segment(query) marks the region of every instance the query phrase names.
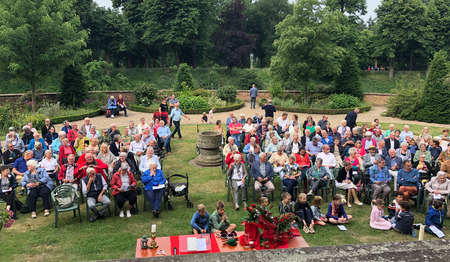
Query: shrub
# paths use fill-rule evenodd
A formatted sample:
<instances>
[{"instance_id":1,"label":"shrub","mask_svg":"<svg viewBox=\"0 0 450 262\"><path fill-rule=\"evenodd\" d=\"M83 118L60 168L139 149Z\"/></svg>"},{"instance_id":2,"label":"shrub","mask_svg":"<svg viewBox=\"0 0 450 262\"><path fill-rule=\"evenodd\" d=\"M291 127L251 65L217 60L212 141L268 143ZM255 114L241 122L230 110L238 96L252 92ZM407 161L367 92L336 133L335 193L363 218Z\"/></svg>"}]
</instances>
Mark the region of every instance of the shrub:
<instances>
[{"instance_id":1,"label":"shrub","mask_svg":"<svg viewBox=\"0 0 450 262\"><path fill-rule=\"evenodd\" d=\"M179 67L176 78L176 82L174 87L175 91L179 91L183 90L183 86L182 83L184 82L187 87L191 90L195 89L194 87L194 83L192 75L190 71L190 67L185 63L181 63Z\"/></svg>"},{"instance_id":2,"label":"shrub","mask_svg":"<svg viewBox=\"0 0 450 262\"><path fill-rule=\"evenodd\" d=\"M402 119L412 120L416 119L417 113L421 107L421 98L424 90L423 85L423 81L419 76L414 76L416 79L416 81L401 81L397 83L396 87L393 91L398 95L396 96L390 97L387 104L387 110L386 115L389 116L398 117Z\"/></svg>"},{"instance_id":3,"label":"shrub","mask_svg":"<svg viewBox=\"0 0 450 262\"><path fill-rule=\"evenodd\" d=\"M239 80L238 85L239 89L241 89L246 90L251 88L254 83L258 89L263 89L262 84L257 78L257 75L254 70L246 70L244 71L243 71L242 75Z\"/></svg>"},{"instance_id":4,"label":"shrub","mask_svg":"<svg viewBox=\"0 0 450 262\"><path fill-rule=\"evenodd\" d=\"M152 104L155 100L157 95L157 91L156 87L152 84L148 84L143 82L141 82L136 85L135 91L134 89L133 94L134 94L136 99L135 98L136 103L140 105L144 105L148 106Z\"/></svg>"},{"instance_id":5,"label":"shrub","mask_svg":"<svg viewBox=\"0 0 450 262\"><path fill-rule=\"evenodd\" d=\"M200 96L206 98L210 97L212 96L212 92L208 90L206 90L202 88L194 90L192 92L193 97L194 96Z\"/></svg>"},{"instance_id":6,"label":"shrub","mask_svg":"<svg viewBox=\"0 0 450 262\"><path fill-rule=\"evenodd\" d=\"M208 103L206 101L203 97L195 96L189 96L183 95L179 97L178 98L178 99L180 103L180 108L183 109L201 109L206 108L208 107Z\"/></svg>"},{"instance_id":7,"label":"shrub","mask_svg":"<svg viewBox=\"0 0 450 262\"><path fill-rule=\"evenodd\" d=\"M64 68L63 75L63 79L62 84L60 88L61 93L59 99L62 105L67 106L78 107L82 106L82 102L87 98L87 89L82 72L80 66L70 65Z\"/></svg>"},{"instance_id":8,"label":"shrub","mask_svg":"<svg viewBox=\"0 0 450 262\"><path fill-rule=\"evenodd\" d=\"M214 70L212 70L210 69L202 80L203 80L202 85L203 86L209 89L217 89L219 85L219 79L220 77L218 73Z\"/></svg>"},{"instance_id":9,"label":"shrub","mask_svg":"<svg viewBox=\"0 0 450 262\"><path fill-rule=\"evenodd\" d=\"M101 61L93 60L95 61L89 62L85 65L85 69L86 83L88 90L108 90L111 85L112 81L111 77L105 73L112 69L112 65L107 63L106 61Z\"/></svg>"},{"instance_id":10,"label":"shrub","mask_svg":"<svg viewBox=\"0 0 450 262\"><path fill-rule=\"evenodd\" d=\"M226 101L221 100L221 99L216 96L211 95L211 96L206 97L206 100L209 106L212 107L222 107L226 106Z\"/></svg>"},{"instance_id":11,"label":"shrub","mask_svg":"<svg viewBox=\"0 0 450 262\"><path fill-rule=\"evenodd\" d=\"M32 97L31 90L25 93L19 98L19 102L27 104L32 102ZM36 90L36 103L38 104L43 102L44 100L43 96L41 95L46 91L41 89L40 90Z\"/></svg>"},{"instance_id":12,"label":"shrub","mask_svg":"<svg viewBox=\"0 0 450 262\"><path fill-rule=\"evenodd\" d=\"M417 120L446 124L450 123L450 86L448 81L448 77L450 72L450 65L447 61L447 55L445 51L441 51L436 53L430 67L429 73L426 79L424 91L420 103L420 109L417 115Z\"/></svg>"},{"instance_id":13,"label":"shrub","mask_svg":"<svg viewBox=\"0 0 450 262\"><path fill-rule=\"evenodd\" d=\"M283 90L281 86L281 84L275 83L272 82L270 85L268 90L271 95L272 99L278 97L279 97L283 94Z\"/></svg>"},{"instance_id":14,"label":"shrub","mask_svg":"<svg viewBox=\"0 0 450 262\"><path fill-rule=\"evenodd\" d=\"M63 109L60 105L60 104L59 100L57 103L53 103L45 102L39 108L37 112L38 113L50 118L53 117L58 116Z\"/></svg>"},{"instance_id":15,"label":"shrub","mask_svg":"<svg viewBox=\"0 0 450 262\"><path fill-rule=\"evenodd\" d=\"M229 85L228 85L220 87L217 91L217 97L221 99L230 103L234 103L236 101L237 91L236 87Z\"/></svg>"},{"instance_id":16,"label":"shrub","mask_svg":"<svg viewBox=\"0 0 450 262\"><path fill-rule=\"evenodd\" d=\"M358 62L356 57L357 56L350 52L347 52L343 59L341 63L341 73L336 77L335 82L335 89L336 93L341 94L346 94L351 95L360 99L364 98L363 97L363 92L361 87L360 76L360 71L358 67Z\"/></svg>"},{"instance_id":17,"label":"shrub","mask_svg":"<svg viewBox=\"0 0 450 262\"><path fill-rule=\"evenodd\" d=\"M118 88L115 89L124 90L130 90L132 89L131 84L131 82L127 77L120 73L118 73L115 77L114 85Z\"/></svg>"},{"instance_id":18,"label":"shrub","mask_svg":"<svg viewBox=\"0 0 450 262\"><path fill-rule=\"evenodd\" d=\"M348 108L352 108L360 106L360 100L356 97L350 95L344 94L334 94L330 96L329 97L329 105L328 103L329 108L333 109Z\"/></svg>"}]
</instances>

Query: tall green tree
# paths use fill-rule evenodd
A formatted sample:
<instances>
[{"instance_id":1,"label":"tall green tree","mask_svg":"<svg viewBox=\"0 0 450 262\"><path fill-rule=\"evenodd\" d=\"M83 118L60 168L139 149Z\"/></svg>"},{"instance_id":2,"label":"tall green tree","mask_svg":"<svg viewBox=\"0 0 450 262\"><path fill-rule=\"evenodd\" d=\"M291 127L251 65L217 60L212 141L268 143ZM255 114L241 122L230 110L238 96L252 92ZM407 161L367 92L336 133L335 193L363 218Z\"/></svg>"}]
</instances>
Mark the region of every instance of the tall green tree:
<instances>
[{"instance_id":1,"label":"tall green tree","mask_svg":"<svg viewBox=\"0 0 450 262\"><path fill-rule=\"evenodd\" d=\"M270 59L275 53L275 48L273 47L273 43L276 38L275 26L285 18L288 14L292 14L293 10L293 5L287 0L260 0L248 4L247 15L248 13L247 30L250 33L258 35L255 44L255 58L258 58L261 67L265 67L266 65L270 65Z\"/></svg>"},{"instance_id":2,"label":"tall green tree","mask_svg":"<svg viewBox=\"0 0 450 262\"><path fill-rule=\"evenodd\" d=\"M390 70L389 77L393 79L394 69L394 62L402 49L406 49L408 54L410 57L410 69L412 69L412 65L416 54L421 48L420 40L423 36L423 26L425 14L425 4L420 0L384 0L376 11L378 19L379 30L376 39L374 56L386 58L389 62L389 66Z\"/></svg>"},{"instance_id":3,"label":"tall green tree","mask_svg":"<svg viewBox=\"0 0 450 262\"><path fill-rule=\"evenodd\" d=\"M247 18L244 14L246 7L242 0L232 0L226 7L226 9L219 15L219 31L215 31L211 37L215 45L214 49L218 54L223 65L227 66L230 73L233 67L241 66L246 59L248 61L250 52L255 48L255 35L251 35L246 32L244 26Z\"/></svg>"},{"instance_id":4,"label":"tall green tree","mask_svg":"<svg viewBox=\"0 0 450 262\"><path fill-rule=\"evenodd\" d=\"M325 4L331 8L331 10L339 10L341 13L345 13L351 15L365 15L367 11L367 7L366 0L325 0Z\"/></svg>"},{"instance_id":5,"label":"tall green tree","mask_svg":"<svg viewBox=\"0 0 450 262\"><path fill-rule=\"evenodd\" d=\"M353 52L346 52L342 60L341 65L341 70L340 74L336 77L335 82L335 90L338 94L342 93L351 95L361 99L363 98L363 92L361 87L360 74L360 70L358 66L358 62L356 56Z\"/></svg>"},{"instance_id":6,"label":"tall green tree","mask_svg":"<svg viewBox=\"0 0 450 262\"><path fill-rule=\"evenodd\" d=\"M332 76L338 74L340 70L339 60L342 55L343 49L333 42L333 36L339 33L340 28L338 25L339 17L328 9L323 7L320 1L316 0L301 0L294 6L294 15L288 15L276 28L277 32L280 36L280 39L275 40L274 44L277 49L277 53L272 59L271 72L274 80L285 86L289 85L294 86L298 83L302 83L304 102L307 103L308 89L313 79L320 79L325 76Z\"/></svg>"},{"instance_id":7,"label":"tall green tree","mask_svg":"<svg viewBox=\"0 0 450 262\"><path fill-rule=\"evenodd\" d=\"M61 104L67 106L71 106L75 108L81 106L83 101L87 98L87 93L88 95L86 84L83 76L82 69L78 66L71 64L64 68L63 75L63 79L60 91L62 92L59 98Z\"/></svg>"},{"instance_id":8,"label":"tall green tree","mask_svg":"<svg viewBox=\"0 0 450 262\"><path fill-rule=\"evenodd\" d=\"M447 53L443 50L436 53L432 62L429 73L426 79L425 86L421 102L421 109L417 115L418 120L428 122L432 122L446 124L450 124L450 86L448 77L450 76L450 65L447 59Z\"/></svg>"},{"instance_id":9,"label":"tall green tree","mask_svg":"<svg viewBox=\"0 0 450 262\"><path fill-rule=\"evenodd\" d=\"M174 90L177 91L182 91L184 86L188 87L191 90L195 89L193 77L190 71L190 66L185 63L181 63L177 73L176 80L176 82L174 86Z\"/></svg>"},{"instance_id":10,"label":"tall green tree","mask_svg":"<svg viewBox=\"0 0 450 262\"><path fill-rule=\"evenodd\" d=\"M14 75L18 81L23 81L29 83L32 91L33 111L36 111L36 85L44 78L52 75L63 67L73 63L78 58L88 54L90 52L81 49L86 46L87 33L79 28L80 20L72 8L74 0L1 0L0 5L0 66Z\"/></svg>"}]
</instances>

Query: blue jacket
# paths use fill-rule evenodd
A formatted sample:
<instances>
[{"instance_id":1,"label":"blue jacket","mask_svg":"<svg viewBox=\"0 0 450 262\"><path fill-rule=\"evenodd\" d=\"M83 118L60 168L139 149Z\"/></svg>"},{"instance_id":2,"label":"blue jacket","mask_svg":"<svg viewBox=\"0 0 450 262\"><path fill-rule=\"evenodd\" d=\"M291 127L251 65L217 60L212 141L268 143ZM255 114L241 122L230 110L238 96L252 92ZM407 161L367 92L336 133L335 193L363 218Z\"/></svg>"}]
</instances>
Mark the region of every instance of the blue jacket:
<instances>
[{"instance_id":1,"label":"blue jacket","mask_svg":"<svg viewBox=\"0 0 450 262\"><path fill-rule=\"evenodd\" d=\"M425 220L425 224L428 226L434 225L435 226L440 229L443 227L443 223L445 218L445 211L442 209L438 210L432 205L429 209L426 216Z\"/></svg>"},{"instance_id":2,"label":"blue jacket","mask_svg":"<svg viewBox=\"0 0 450 262\"><path fill-rule=\"evenodd\" d=\"M201 216L198 211L193 215L193 216L191 220L191 227L199 231L202 229L208 231L209 225L210 224L209 213L205 211L205 216Z\"/></svg>"},{"instance_id":3,"label":"blue jacket","mask_svg":"<svg viewBox=\"0 0 450 262\"><path fill-rule=\"evenodd\" d=\"M328 218L332 218L337 220L341 217L343 217L347 219L347 215L345 211L342 202L340 205L338 209L337 216L333 216L332 213L332 203L334 202L330 202L326 216Z\"/></svg>"},{"instance_id":4,"label":"blue jacket","mask_svg":"<svg viewBox=\"0 0 450 262\"><path fill-rule=\"evenodd\" d=\"M260 177L263 178L261 174L260 167L261 164L260 161L258 161L253 163L251 169L250 174L252 177L252 178L256 179ZM266 176L270 181L272 178L274 173L272 165L267 161L265 163Z\"/></svg>"},{"instance_id":5,"label":"blue jacket","mask_svg":"<svg viewBox=\"0 0 450 262\"><path fill-rule=\"evenodd\" d=\"M142 178L142 182L145 186L145 190L148 191L149 191L153 190L153 186L157 186L161 184L165 184L166 180L162 171L163 170L157 169L155 174L152 178L150 169L147 169L143 174Z\"/></svg>"},{"instance_id":6,"label":"blue jacket","mask_svg":"<svg viewBox=\"0 0 450 262\"><path fill-rule=\"evenodd\" d=\"M373 165L369 170L371 184L372 183L378 182L377 181L378 174L380 170L379 171L378 165ZM391 177L387 168L385 167L383 167L381 171L382 171L383 177L383 181L387 182L388 183L391 179Z\"/></svg>"},{"instance_id":7,"label":"blue jacket","mask_svg":"<svg viewBox=\"0 0 450 262\"><path fill-rule=\"evenodd\" d=\"M35 140L33 137L32 141L31 139L27 149L29 150L33 150L35 146ZM42 138L40 138L39 141L42 145L44 150L47 150L48 149L44 139Z\"/></svg>"},{"instance_id":8,"label":"blue jacket","mask_svg":"<svg viewBox=\"0 0 450 262\"><path fill-rule=\"evenodd\" d=\"M116 99L111 100L110 98L108 101L108 109L115 109L117 108L117 104Z\"/></svg>"},{"instance_id":9,"label":"blue jacket","mask_svg":"<svg viewBox=\"0 0 450 262\"><path fill-rule=\"evenodd\" d=\"M385 158L385 166L390 170L392 167L392 159L388 154ZM401 158L396 156L395 157L395 161L398 167L398 171L399 170L403 168L403 162Z\"/></svg>"},{"instance_id":10,"label":"blue jacket","mask_svg":"<svg viewBox=\"0 0 450 262\"><path fill-rule=\"evenodd\" d=\"M328 143L322 136L321 141L323 145L328 144L330 147L334 145L333 138L333 137L328 136L327 138L329 139Z\"/></svg>"},{"instance_id":11,"label":"blue jacket","mask_svg":"<svg viewBox=\"0 0 450 262\"><path fill-rule=\"evenodd\" d=\"M42 183L50 189L50 191L52 191L54 187L53 181L48 175L45 169L43 168L37 168L36 177L36 181ZM21 185L24 187L27 185L32 177L30 171L26 171L21 182ZM27 190L27 194L29 194L29 192L31 191Z\"/></svg>"},{"instance_id":12,"label":"blue jacket","mask_svg":"<svg viewBox=\"0 0 450 262\"><path fill-rule=\"evenodd\" d=\"M420 186L419 177L419 173L417 169L413 168L410 172L406 172L404 169L401 169L398 173L397 177L397 181L399 186L413 186L419 188Z\"/></svg>"}]
</instances>

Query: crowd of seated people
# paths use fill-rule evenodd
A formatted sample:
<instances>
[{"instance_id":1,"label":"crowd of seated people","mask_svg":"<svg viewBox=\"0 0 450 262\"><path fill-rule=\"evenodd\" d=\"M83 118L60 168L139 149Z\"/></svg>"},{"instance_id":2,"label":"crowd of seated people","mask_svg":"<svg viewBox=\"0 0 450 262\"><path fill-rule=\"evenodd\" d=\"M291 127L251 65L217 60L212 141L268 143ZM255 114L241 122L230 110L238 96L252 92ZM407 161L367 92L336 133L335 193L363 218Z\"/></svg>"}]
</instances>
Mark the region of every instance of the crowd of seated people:
<instances>
[{"instance_id":1,"label":"crowd of seated people","mask_svg":"<svg viewBox=\"0 0 450 262\"><path fill-rule=\"evenodd\" d=\"M16 187L20 184L19 195L26 195L26 201L32 218L37 218L36 205L38 197L43 200L44 216L48 216L51 208L50 195L53 189L60 184L71 185L86 196L88 206L92 211L91 223L105 216L105 211L111 203L110 199L113 195L120 210L119 217L130 217L132 208L136 202L136 177L142 177L146 179L144 185L146 191L153 191L152 185L158 182L164 185L164 180L160 181L154 177L164 177L161 170L161 160L164 156L164 151L170 155L170 131L163 121L159 121L157 129L152 121L142 129L134 127L134 121L129 121L129 126L124 129L122 134L113 122L108 129L102 129L99 133L89 118L85 118L84 123L79 130L77 124L64 121L62 129L58 132L48 118L40 133L29 123L23 127L23 134L22 139L14 128L10 128L5 140L6 148L2 155L3 164L0 168L0 173L4 173L0 198L6 201L8 210L12 209ZM149 199L153 215L158 218L162 195L158 189L158 194L146 194ZM101 208L97 211L96 203L102 203ZM153 165L159 172L152 171ZM141 118L141 124L146 121ZM15 213L12 217L18 219ZM124 207L127 200L128 206Z\"/></svg>"}]
</instances>

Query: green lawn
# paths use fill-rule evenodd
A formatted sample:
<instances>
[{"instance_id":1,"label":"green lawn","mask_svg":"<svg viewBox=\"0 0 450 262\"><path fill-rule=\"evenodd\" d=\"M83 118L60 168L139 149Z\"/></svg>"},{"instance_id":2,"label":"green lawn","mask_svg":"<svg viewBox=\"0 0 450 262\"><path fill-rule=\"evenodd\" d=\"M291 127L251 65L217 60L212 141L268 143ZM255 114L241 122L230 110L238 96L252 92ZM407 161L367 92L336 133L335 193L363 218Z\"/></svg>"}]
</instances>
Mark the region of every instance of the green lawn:
<instances>
[{"instance_id":1,"label":"green lawn","mask_svg":"<svg viewBox=\"0 0 450 262\"><path fill-rule=\"evenodd\" d=\"M447 127L443 124L442 127L429 126L427 125L409 124L410 129L413 133L413 134L417 136L421 134L423 130L423 128L427 126L429 129L430 134L434 137L435 136L443 135L442 134L443 129ZM381 123L381 127L383 131L383 132L390 129L389 128L390 123ZM403 128L404 124L396 123L395 124L395 129L397 129L403 132ZM371 123L369 122L357 122L358 126L362 126L365 123L367 123L369 128L370 128Z\"/></svg>"},{"instance_id":2,"label":"green lawn","mask_svg":"<svg viewBox=\"0 0 450 262\"><path fill-rule=\"evenodd\" d=\"M0 245L2 253L2 261L21 261L25 260L42 261L73 261L124 258L134 257L136 239L145 234L150 235L151 224L157 224L158 236L189 234L190 230L189 222L196 209L190 209L186 207L184 198L173 198L174 211L163 210L159 219L154 219L148 210L144 213L142 209L143 199L142 195L138 197L140 210L139 214L130 218L124 218L114 217L92 223L86 222L85 204L81 209L83 221L82 225L69 213L60 214L59 229L54 229L54 216L53 211L48 218L43 217L42 203L38 201L38 219L31 220L30 214L19 214L20 219L13 224L12 228L2 230L0 234L1 238ZM196 131L196 125L182 126L184 141L174 140L172 143L173 153L164 160L164 174L189 173L190 179L190 196L195 206L201 203L205 204L209 213L214 211L216 201L221 200L226 201L226 189L224 185L224 178L220 168L196 168L189 165L189 161L195 157ZM394 241L409 241L418 240L408 236L403 236L393 231L384 232L369 228L370 206L366 205L359 207L354 204L352 208L346 208L347 213L354 216L353 222L347 225L348 231L344 232L339 231L337 227L329 225L324 227L316 228L316 234L310 234L302 235L310 246L338 245L349 244ZM244 230L240 223L246 214L242 209L238 212L234 211L231 202L226 202L227 213L232 223L238 224L238 230ZM273 212L277 214L276 210L279 203L279 182L277 178ZM424 214L416 214L416 223L424 222ZM213 125L200 125L200 130L212 129ZM425 240L436 239L432 235L425 234ZM326 212L327 203L323 204L322 213ZM252 201L252 189L249 193L249 197ZM449 236L450 230L444 230Z\"/></svg>"}]
</instances>

